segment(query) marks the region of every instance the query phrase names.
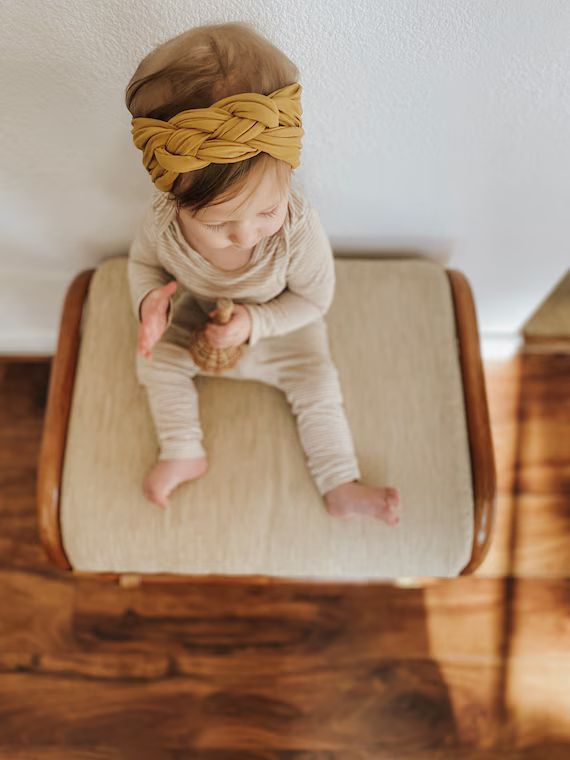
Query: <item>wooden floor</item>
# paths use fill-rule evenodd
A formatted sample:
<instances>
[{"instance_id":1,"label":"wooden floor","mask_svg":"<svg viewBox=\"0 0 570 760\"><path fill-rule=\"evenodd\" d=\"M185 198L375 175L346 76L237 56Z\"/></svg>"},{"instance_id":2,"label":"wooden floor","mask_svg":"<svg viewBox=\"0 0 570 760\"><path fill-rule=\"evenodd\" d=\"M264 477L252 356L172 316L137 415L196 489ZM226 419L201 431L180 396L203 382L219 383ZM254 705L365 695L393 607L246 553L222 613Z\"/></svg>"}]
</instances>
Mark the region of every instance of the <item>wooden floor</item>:
<instances>
[{"instance_id":1,"label":"wooden floor","mask_svg":"<svg viewBox=\"0 0 570 760\"><path fill-rule=\"evenodd\" d=\"M36 467L50 368L49 362L0 363L0 759L19 760L210 758L233 760L276 758L402 759L533 758L548 760L570 756L570 353L523 353L514 361L485 367L500 492L494 542L484 563L474 576L447 580L426 589L307 584L278 587L164 584L127 590L98 580L71 578L50 565L38 540L35 498Z\"/></svg>"}]
</instances>

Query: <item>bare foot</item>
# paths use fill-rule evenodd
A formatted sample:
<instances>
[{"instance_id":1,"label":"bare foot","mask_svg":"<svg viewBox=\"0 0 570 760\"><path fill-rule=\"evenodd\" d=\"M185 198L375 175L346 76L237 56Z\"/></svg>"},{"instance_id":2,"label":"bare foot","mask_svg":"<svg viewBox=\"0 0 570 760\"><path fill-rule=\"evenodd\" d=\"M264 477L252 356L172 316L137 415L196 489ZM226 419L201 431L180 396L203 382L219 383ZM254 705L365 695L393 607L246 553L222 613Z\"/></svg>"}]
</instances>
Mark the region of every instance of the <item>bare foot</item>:
<instances>
[{"instance_id":1,"label":"bare foot","mask_svg":"<svg viewBox=\"0 0 570 760\"><path fill-rule=\"evenodd\" d=\"M186 459L170 459L158 460L152 469L146 475L143 482L143 492L149 500L165 509L169 503L167 497L174 488L182 482L195 479L205 474L208 468L207 457Z\"/></svg>"},{"instance_id":2,"label":"bare foot","mask_svg":"<svg viewBox=\"0 0 570 760\"><path fill-rule=\"evenodd\" d=\"M325 494L324 498L327 509L331 515L339 517L368 516L383 520L389 525L396 526L399 522L400 518L396 511L400 503L400 494L397 488L371 486L353 481L338 486Z\"/></svg>"}]
</instances>

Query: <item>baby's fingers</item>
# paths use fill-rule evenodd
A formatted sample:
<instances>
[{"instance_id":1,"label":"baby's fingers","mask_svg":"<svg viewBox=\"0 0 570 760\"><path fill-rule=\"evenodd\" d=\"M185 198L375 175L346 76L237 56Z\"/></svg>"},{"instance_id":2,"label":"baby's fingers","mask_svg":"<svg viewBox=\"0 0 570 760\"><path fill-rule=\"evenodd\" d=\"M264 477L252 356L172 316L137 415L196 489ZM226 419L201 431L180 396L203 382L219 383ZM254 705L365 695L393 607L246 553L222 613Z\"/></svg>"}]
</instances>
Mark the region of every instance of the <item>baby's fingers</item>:
<instances>
[{"instance_id":1,"label":"baby's fingers","mask_svg":"<svg viewBox=\"0 0 570 760\"><path fill-rule=\"evenodd\" d=\"M207 340L212 346L217 348L222 347L221 345L220 338L218 335L208 331L205 332L205 333Z\"/></svg>"},{"instance_id":2,"label":"baby's fingers","mask_svg":"<svg viewBox=\"0 0 570 760\"><path fill-rule=\"evenodd\" d=\"M156 333L151 330L147 329L143 331L139 339L139 350L141 354L147 358L151 358L151 350L155 343L156 343L157 337Z\"/></svg>"},{"instance_id":3,"label":"baby's fingers","mask_svg":"<svg viewBox=\"0 0 570 760\"><path fill-rule=\"evenodd\" d=\"M139 354L148 359L152 357L151 352L149 346L149 344L145 342L139 342L138 348Z\"/></svg>"}]
</instances>

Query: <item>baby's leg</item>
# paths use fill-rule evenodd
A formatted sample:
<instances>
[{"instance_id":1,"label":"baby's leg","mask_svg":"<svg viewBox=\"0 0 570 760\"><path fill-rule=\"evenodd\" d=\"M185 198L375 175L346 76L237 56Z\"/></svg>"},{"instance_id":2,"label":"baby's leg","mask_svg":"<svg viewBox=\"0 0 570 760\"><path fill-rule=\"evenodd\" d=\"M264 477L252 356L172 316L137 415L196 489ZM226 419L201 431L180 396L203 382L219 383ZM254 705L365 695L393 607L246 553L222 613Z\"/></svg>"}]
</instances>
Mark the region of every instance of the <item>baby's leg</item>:
<instances>
[{"instance_id":1,"label":"baby's leg","mask_svg":"<svg viewBox=\"0 0 570 760\"><path fill-rule=\"evenodd\" d=\"M393 526L400 522L396 510L399 504L399 494L397 489L364 484L359 482L360 474L350 429L343 403L337 371L331 360L313 357L312 361L298 365L298 376L294 382L290 374L284 388L296 417L300 438L308 458L308 465L328 510L331 515L344 518L360 515L380 519Z\"/></svg>"},{"instance_id":2,"label":"baby's leg","mask_svg":"<svg viewBox=\"0 0 570 760\"><path fill-rule=\"evenodd\" d=\"M296 419L300 439L307 458L308 467L331 515L342 517L365 515L383 520L391 526L399 522L397 511L400 499L398 489L364 484L359 482L361 476L356 456L352 435L344 407L339 377L328 347L328 338L324 324L317 321L297 331L280 337L279 344L273 342L273 348L278 354L273 365L277 370L277 384L286 395Z\"/></svg>"},{"instance_id":3,"label":"baby's leg","mask_svg":"<svg viewBox=\"0 0 570 760\"><path fill-rule=\"evenodd\" d=\"M169 493L182 482L198 478L206 473L208 466L206 452L202 444L203 435L199 418L199 399L192 377L198 372L186 348L175 343L160 340L153 349L152 361L137 355L137 378L146 388L149 405L160 447L159 459L146 475L143 484L143 492L149 500L163 507L167 506Z\"/></svg>"}]
</instances>

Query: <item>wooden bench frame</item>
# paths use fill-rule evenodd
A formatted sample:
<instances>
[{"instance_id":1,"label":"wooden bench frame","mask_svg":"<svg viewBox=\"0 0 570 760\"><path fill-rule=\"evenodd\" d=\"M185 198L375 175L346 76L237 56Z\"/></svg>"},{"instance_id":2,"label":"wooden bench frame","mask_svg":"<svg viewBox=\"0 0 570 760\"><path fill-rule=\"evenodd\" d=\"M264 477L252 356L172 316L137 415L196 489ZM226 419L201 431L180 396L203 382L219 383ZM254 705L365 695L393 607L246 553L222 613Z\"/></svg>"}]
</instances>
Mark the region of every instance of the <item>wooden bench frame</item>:
<instances>
[{"instance_id":1,"label":"wooden bench frame","mask_svg":"<svg viewBox=\"0 0 570 760\"><path fill-rule=\"evenodd\" d=\"M37 474L37 513L40 539L51 561L58 567L79 576L96 577L117 581L123 586L137 586L141 581L204 582L252 582L267 584L283 581L307 583L294 578L288 579L261 575L241 576L158 573L149 574L110 572L86 572L73 569L63 547L59 518L61 483L69 419L81 339L80 330L91 279L96 268L81 271L72 281L67 291L62 310L57 347L52 363ZM471 468L474 499L474 535L470 560L459 575L471 574L482 562L488 551L495 517L496 497L496 475L494 454L474 300L468 280L461 271L445 268L451 289L455 317L457 341L462 378L471 461ZM378 581L390 585L423 586L446 579L414 577ZM371 258L364 255L349 258ZM335 258L345 258L335 252ZM346 580L351 584L362 581Z\"/></svg>"}]
</instances>

